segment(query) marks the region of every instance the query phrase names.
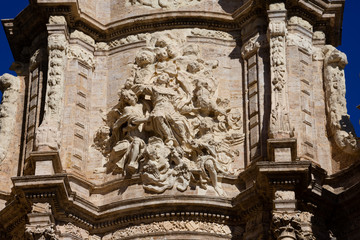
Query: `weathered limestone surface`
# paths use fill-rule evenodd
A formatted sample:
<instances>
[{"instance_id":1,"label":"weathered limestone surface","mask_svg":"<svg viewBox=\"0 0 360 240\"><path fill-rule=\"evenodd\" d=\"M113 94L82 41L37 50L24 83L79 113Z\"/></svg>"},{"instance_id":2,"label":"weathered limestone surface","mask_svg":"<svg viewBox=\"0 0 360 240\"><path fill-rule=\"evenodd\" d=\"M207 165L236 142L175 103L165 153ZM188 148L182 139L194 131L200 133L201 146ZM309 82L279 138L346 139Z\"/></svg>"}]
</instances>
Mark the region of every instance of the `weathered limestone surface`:
<instances>
[{"instance_id":1,"label":"weathered limestone surface","mask_svg":"<svg viewBox=\"0 0 360 240\"><path fill-rule=\"evenodd\" d=\"M0 79L0 87L4 94L0 112L0 239L89 239L93 240L136 239L360 239L358 210L360 154L359 140L353 131L346 108L344 67L347 63L346 56L335 48L340 42L343 1L269 1L147 0L94 0L64 1L36 0L14 20L4 20L3 24L16 61L12 67L19 76L3 75Z\"/></svg>"}]
</instances>

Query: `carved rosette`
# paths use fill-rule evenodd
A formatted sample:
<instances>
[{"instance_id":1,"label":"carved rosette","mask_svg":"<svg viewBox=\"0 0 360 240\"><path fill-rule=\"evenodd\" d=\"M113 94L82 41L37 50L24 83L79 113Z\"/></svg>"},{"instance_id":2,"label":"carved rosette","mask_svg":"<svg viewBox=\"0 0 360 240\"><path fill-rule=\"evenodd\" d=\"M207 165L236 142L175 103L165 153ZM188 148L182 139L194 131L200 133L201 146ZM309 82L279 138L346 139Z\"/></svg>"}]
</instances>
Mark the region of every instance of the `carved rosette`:
<instances>
[{"instance_id":1,"label":"carved rosette","mask_svg":"<svg viewBox=\"0 0 360 240\"><path fill-rule=\"evenodd\" d=\"M2 101L0 105L0 140L1 138L0 145L0 164L5 158L7 154L9 147L10 141L13 135L16 121L16 116L18 108L17 106L20 93L20 78L16 77L9 74L5 74L0 77L0 89L3 94Z\"/></svg>"},{"instance_id":2,"label":"carved rosette","mask_svg":"<svg viewBox=\"0 0 360 240\"><path fill-rule=\"evenodd\" d=\"M350 117L347 113L345 93L346 89L345 84L345 74L344 69L348 62L345 54L341 52L331 45L328 45L323 48L323 52L325 56L324 63L324 76L325 94L328 123L336 145L342 150L349 154L360 154L360 142L356 139L356 135L353 127L350 121Z\"/></svg>"},{"instance_id":3,"label":"carved rosette","mask_svg":"<svg viewBox=\"0 0 360 240\"><path fill-rule=\"evenodd\" d=\"M291 130L289 118L289 109L287 91L286 53L286 36L287 32L286 21L286 10L283 3L276 4L271 4L268 12L269 18L268 36L270 45L270 62L271 66L270 70L271 78L271 109L270 132L270 137L275 138L289 138L291 135Z\"/></svg>"},{"instance_id":4,"label":"carved rosette","mask_svg":"<svg viewBox=\"0 0 360 240\"><path fill-rule=\"evenodd\" d=\"M47 88L45 104L45 113L44 120L36 132L36 147L40 150L49 150L47 149L55 150L60 147L60 122L63 108L64 80L66 57L66 51L68 44L66 34L66 19L62 16L51 16L48 23L49 33L48 40L49 62L48 71Z\"/></svg>"}]
</instances>

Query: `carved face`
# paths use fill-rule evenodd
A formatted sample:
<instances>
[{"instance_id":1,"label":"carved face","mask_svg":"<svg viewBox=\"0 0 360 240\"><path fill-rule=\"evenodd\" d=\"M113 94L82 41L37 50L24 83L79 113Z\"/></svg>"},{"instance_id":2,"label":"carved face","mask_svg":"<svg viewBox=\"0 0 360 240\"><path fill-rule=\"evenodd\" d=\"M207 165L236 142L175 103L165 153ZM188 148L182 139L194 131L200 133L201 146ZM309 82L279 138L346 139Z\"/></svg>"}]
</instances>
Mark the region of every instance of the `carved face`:
<instances>
[{"instance_id":1,"label":"carved face","mask_svg":"<svg viewBox=\"0 0 360 240\"><path fill-rule=\"evenodd\" d=\"M157 48L156 51L156 59L159 61L163 61L168 59L168 54L165 48Z\"/></svg>"},{"instance_id":2,"label":"carved face","mask_svg":"<svg viewBox=\"0 0 360 240\"><path fill-rule=\"evenodd\" d=\"M167 73L163 73L159 75L156 82L159 86L160 85L168 84L169 82L170 77L169 76Z\"/></svg>"},{"instance_id":3,"label":"carved face","mask_svg":"<svg viewBox=\"0 0 360 240\"><path fill-rule=\"evenodd\" d=\"M151 52L148 50L143 50L138 53L135 60L137 65L140 67L144 67L150 64L154 63L155 59L155 55Z\"/></svg>"},{"instance_id":4,"label":"carved face","mask_svg":"<svg viewBox=\"0 0 360 240\"><path fill-rule=\"evenodd\" d=\"M131 90L129 90L123 89L121 92L121 101L123 101L128 104L132 106L136 105L138 99L137 98L136 94Z\"/></svg>"}]
</instances>

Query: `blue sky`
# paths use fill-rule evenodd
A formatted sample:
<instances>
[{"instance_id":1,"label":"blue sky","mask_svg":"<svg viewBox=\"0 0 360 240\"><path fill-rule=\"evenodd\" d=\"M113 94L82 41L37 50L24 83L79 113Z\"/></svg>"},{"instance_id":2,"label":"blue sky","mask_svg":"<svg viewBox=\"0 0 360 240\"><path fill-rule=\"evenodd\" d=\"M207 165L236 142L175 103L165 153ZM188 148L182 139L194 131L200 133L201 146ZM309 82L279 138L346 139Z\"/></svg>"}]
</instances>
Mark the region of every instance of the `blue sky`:
<instances>
[{"instance_id":1,"label":"blue sky","mask_svg":"<svg viewBox=\"0 0 360 240\"><path fill-rule=\"evenodd\" d=\"M358 11L360 8L360 1L354 0L347 0L345 6L345 11L343 23L342 45L338 47L339 49L347 54L349 63L345 69L346 75L347 93L346 93L348 112L351 117L351 120L356 130L358 136L360 136L360 127L359 123L360 115L360 111L355 106L360 105L360 28L358 24L360 23L360 15ZM0 44L1 48L0 65L0 75L7 72L14 74L14 73L8 70L13 61L13 58L5 36L3 28L1 26L0 33ZM13 18L23 9L28 5L29 1L27 0L14 0L10 1L2 1L0 12L0 19Z\"/></svg>"}]
</instances>

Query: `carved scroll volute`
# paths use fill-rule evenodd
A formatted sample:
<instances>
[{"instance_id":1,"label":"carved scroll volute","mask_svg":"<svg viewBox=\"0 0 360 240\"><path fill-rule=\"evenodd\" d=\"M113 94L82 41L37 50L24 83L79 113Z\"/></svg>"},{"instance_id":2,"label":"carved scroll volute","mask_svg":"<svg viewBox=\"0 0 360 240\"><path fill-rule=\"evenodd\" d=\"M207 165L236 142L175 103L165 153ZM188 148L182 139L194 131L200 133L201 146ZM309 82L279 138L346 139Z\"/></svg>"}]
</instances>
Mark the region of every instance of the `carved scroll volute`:
<instances>
[{"instance_id":1,"label":"carved scroll volute","mask_svg":"<svg viewBox=\"0 0 360 240\"><path fill-rule=\"evenodd\" d=\"M60 146L60 120L62 115L63 105L64 83L64 78L66 62L66 50L68 46L68 33L66 19L62 16L51 16L47 25L48 31L48 48L49 60L48 69L47 86L45 98L45 115L42 123L36 133L36 148L41 151L52 150L58 150Z\"/></svg>"},{"instance_id":2,"label":"carved scroll volute","mask_svg":"<svg viewBox=\"0 0 360 240\"><path fill-rule=\"evenodd\" d=\"M292 136L289 118L289 108L287 88L286 54L286 35L287 31L286 20L286 11L284 3L270 4L268 15L269 19L268 36L270 47L270 63L271 85L271 108L270 131L270 138L288 138Z\"/></svg>"},{"instance_id":3,"label":"carved scroll volute","mask_svg":"<svg viewBox=\"0 0 360 240\"><path fill-rule=\"evenodd\" d=\"M326 104L328 124L334 141L338 148L347 153L353 155L360 155L360 142L357 138L352 124L347 113L345 94L346 90L345 83L345 73L344 69L348 62L346 55L330 45L323 46L323 52L325 57L324 62L324 81L326 98Z\"/></svg>"}]
</instances>

